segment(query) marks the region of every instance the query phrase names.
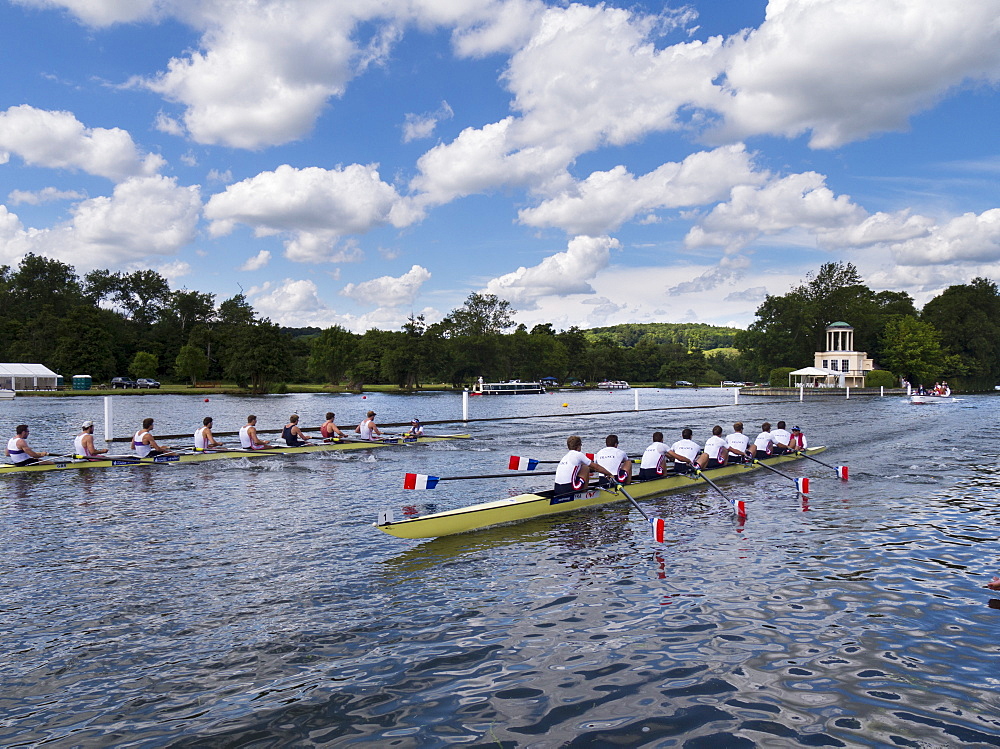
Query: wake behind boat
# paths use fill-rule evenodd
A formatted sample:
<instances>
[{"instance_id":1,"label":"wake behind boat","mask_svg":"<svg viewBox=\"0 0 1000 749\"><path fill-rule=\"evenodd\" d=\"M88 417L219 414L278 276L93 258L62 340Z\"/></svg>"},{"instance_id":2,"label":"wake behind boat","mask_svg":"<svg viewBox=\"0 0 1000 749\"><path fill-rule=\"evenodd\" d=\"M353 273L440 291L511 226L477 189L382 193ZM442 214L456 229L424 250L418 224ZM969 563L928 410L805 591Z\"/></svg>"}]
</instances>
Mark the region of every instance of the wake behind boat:
<instances>
[{"instance_id":1,"label":"wake behind boat","mask_svg":"<svg viewBox=\"0 0 1000 749\"><path fill-rule=\"evenodd\" d=\"M373 441L349 438L343 439L335 438L329 441L295 447L280 447L263 450L253 450L238 448L226 450L183 451L178 454L170 454L144 458L132 456L115 456L94 460L63 458L49 455L52 464L39 463L23 466L12 464L0 464L0 475L88 468L102 468L175 463L196 463L224 459L267 457L287 457L307 453L359 449L369 449L397 445L423 444L455 439L471 439L470 434L452 434L446 435L411 437L390 437Z\"/></svg>"},{"instance_id":2,"label":"wake behind boat","mask_svg":"<svg viewBox=\"0 0 1000 749\"><path fill-rule=\"evenodd\" d=\"M627 501L627 496L615 487L605 488L594 486L583 491L558 497L550 490L530 493L427 515L395 520L392 512L383 512L374 526L383 532L401 538L413 539L430 538L467 532L494 526L616 502ZM628 484L625 489L632 497L639 498L706 485L702 479L692 474L672 474L659 479ZM761 469L757 464L735 464L704 472L712 481L738 476ZM794 454L764 458L761 462L770 465L799 460L802 456ZM825 445L804 450L806 455L814 455L825 450Z\"/></svg>"}]
</instances>

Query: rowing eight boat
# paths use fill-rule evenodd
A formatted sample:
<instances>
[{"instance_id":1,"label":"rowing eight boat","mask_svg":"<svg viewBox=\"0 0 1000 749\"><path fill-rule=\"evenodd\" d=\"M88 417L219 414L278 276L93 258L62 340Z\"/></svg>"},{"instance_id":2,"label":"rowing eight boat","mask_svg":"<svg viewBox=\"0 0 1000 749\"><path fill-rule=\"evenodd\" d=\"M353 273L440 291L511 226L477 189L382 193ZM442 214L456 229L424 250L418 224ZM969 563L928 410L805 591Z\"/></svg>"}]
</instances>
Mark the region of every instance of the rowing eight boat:
<instances>
[{"instance_id":1,"label":"rowing eight boat","mask_svg":"<svg viewBox=\"0 0 1000 749\"><path fill-rule=\"evenodd\" d=\"M436 537L472 531L494 526L615 502L626 501L626 497L615 488L605 489L596 486L574 494L555 497L552 490L530 493L427 515L395 520L391 512L383 512L374 525L381 531L400 538L415 539ZM692 474L675 475L626 485L628 493L637 498L688 489L700 483L702 479ZM761 469L758 465L737 464L705 471L714 481ZM765 458L760 462L771 465L802 459L800 455L790 454ZM807 448L806 454L813 455L826 450L825 446Z\"/></svg>"},{"instance_id":2,"label":"rowing eight boat","mask_svg":"<svg viewBox=\"0 0 1000 749\"><path fill-rule=\"evenodd\" d=\"M357 439L334 439L328 442L309 444L298 447L280 447L275 449L255 450L235 449L224 451L189 452L173 455L163 455L141 459L133 456L95 460L80 460L48 458L57 462L50 464L35 464L24 466L9 464L0 465L0 475L82 468L101 468L172 463L194 463L214 460L246 457L291 456L307 453L340 450L365 449L404 444L422 444L454 439L469 439L468 433L411 438L389 438L377 441L369 441Z\"/></svg>"}]
</instances>

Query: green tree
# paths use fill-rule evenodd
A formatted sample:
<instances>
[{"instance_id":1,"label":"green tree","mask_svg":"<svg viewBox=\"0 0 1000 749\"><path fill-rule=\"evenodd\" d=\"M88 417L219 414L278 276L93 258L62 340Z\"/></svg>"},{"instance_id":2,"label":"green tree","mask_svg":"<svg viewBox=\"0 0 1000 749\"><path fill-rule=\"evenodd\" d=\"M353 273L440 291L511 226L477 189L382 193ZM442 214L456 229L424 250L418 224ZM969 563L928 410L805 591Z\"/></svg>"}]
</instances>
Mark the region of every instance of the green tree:
<instances>
[{"instance_id":1,"label":"green tree","mask_svg":"<svg viewBox=\"0 0 1000 749\"><path fill-rule=\"evenodd\" d=\"M233 331L227 341L226 348L225 370L227 375L239 383L246 383L254 394L266 393L272 383L285 380L289 355L288 338L280 332L279 326L266 319L252 325L242 326Z\"/></svg>"},{"instance_id":2,"label":"green tree","mask_svg":"<svg viewBox=\"0 0 1000 749\"><path fill-rule=\"evenodd\" d=\"M193 386L206 375L209 367L209 359L203 350L195 345L187 344L180 349L175 360L175 371L178 377L189 379Z\"/></svg>"},{"instance_id":3,"label":"green tree","mask_svg":"<svg viewBox=\"0 0 1000 749\"><path fill-rule=\"evenodd\" d=\"M128 369L130 375L136 378L155 378L158 370L159 363L157 357L149 352L139 351L135 355Z\"/></svg>"},{"instance_id":4,"label":"green tree","mask_svg":"<svg viewBox=\"0 0 1000 749\"><path fill-rule=\"evenodd\" d=\"M924 306L920 319L933 325L941 335L943 350L956 359L951 359L952 364L945 373L950 377L957 374L956 365L970 375L989 385L1000 376L1000 291L995 283L985 278L977 277L970 284L952 285Z\"/></svg>"},{"instance_id":5,"label":"green tree","mask_svg":"<svg viewBox=\"0 0 1000 749\"><path fill-rule=\"evenodd\" d=\"M502 334L513 326L512 316L515 312L508 301L499 299L496 295L472 293L461 308L454 309L449 317L451 334L457 336L493 336Z\"/></svg>"},{"instance_id":6,"label":"green tree","mask_svg":"<svg viewBox=\"0 0 1000 749\"><path fill-rule=\"evenodd\" d=\"M890 321L885 327L882 344L882 360L886 367L892 371L899 373L914 384L931 383L940 377L945 365L945 355L941 348L939 332L929 323L920 321L911 316L900 316Z\"/></svg>"},{"instance_id":7,"label":"green tree","mask_svg":"<svg viewBox=\"0 0 1000 749\"><path fill-rule=\"evenodd\" d=\"M195 291L178 290L171 293L167 311L176 323L182 336L189 331L194 325L211 323L215 319L214 295Z\"/></svg>"},{"instance_id":8,"label":"green tree","mask_svg":"<svg viewBox=\"0 0 1000 749\"><path fill-rule=\"evenodd\" d=\"M352 362L353 355L357 347L357 336L342 327L335 325L324 330L310 342L310 353L308 363L309 374L319 382L336 385L343 380Z\"/></svg>"}]
</instances>

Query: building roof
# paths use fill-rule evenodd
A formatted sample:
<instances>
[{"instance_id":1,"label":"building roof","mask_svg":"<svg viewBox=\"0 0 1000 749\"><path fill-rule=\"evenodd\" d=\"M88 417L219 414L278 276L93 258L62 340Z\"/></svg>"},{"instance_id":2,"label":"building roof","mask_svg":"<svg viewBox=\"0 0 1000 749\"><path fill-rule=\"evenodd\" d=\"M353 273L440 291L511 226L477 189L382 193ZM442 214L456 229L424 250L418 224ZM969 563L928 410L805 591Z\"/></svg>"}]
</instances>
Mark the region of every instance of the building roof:
<instances>
[{"instance_id":1,"label":"building roof","mask_svg":"<svg viewBox=\"0 0 1000 749\"><path fill-rule=\"evenodd\" d=\"M841 321L830 323L827 327L827 329L834 328L854 328L849 323Z\"/></svg>"},{"instance_id":2,"label":"building roof","mask_svg":"<svg viewBox=\"0 0 1000 749\"><path fill-rule=\"evenodd\" d=\"M41 364L21 363L0 363L0 377L59 377L57 374Z\"/></svg>"}]
</instances>

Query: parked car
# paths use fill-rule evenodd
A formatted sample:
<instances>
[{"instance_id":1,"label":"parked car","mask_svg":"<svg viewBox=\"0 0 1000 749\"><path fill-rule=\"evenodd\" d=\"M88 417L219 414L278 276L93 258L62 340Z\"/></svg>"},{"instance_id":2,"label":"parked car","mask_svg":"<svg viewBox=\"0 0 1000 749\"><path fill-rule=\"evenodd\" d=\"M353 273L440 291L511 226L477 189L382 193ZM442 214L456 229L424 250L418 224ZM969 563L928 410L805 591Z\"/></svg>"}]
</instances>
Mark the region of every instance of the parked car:
<instances>
[{"instance_id":1,"label":"parked car","mask_svg":"<svg viewBox=\"0 0 1000 749\"><path fill-rule=\"evenodd\" d=\"M584 382L578 380L574 380L571 384L571 387L582 387L584 386ZM997 389L1000 389L1000 386L998 386Z\"/></svg>"},{"instance_id":2,"label":"parked car","mask_svg":"<svg viewBox=\"0 0 1000 749\"><path fill-rule=\"evenodd\" d=\"M120 388L127 389L137 387L136 383L131 377L114 377L111 382L111 388L116 389Z\"/></svg>"},{"instance_id":3,"label":"parked car","mask_svg":"<svg viewBox=\"0 0 1000 749\"><path fill-rule=\"evenodd\" d=\"M674 383L675 387L694 387L693 383L688 381L683 380L679 380Z\"/></svg>"},{"instance_id":4,"label":"parked car","mask_svg":"<svg viewBox=\"0 0 1000 749\"><path fill-rule=\"evenodd\" d=\"M730 381L726 380L728 381L723 381L721 385L723 387L736 387L740 385L736 382L734 381Z\"/></svg>"},{"instance_id":5,"label":"parked car","mask_svg":"<svg viewBox=\"0 0 1000 749\"><path fill-rule=\"evenodd\" d=\"M150 378L139 378L136 382L136 388L152 388L156 389L160 388L160 382Z\"/></svg>"}]
</instances>

